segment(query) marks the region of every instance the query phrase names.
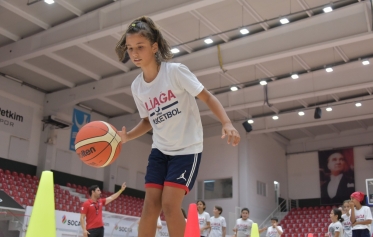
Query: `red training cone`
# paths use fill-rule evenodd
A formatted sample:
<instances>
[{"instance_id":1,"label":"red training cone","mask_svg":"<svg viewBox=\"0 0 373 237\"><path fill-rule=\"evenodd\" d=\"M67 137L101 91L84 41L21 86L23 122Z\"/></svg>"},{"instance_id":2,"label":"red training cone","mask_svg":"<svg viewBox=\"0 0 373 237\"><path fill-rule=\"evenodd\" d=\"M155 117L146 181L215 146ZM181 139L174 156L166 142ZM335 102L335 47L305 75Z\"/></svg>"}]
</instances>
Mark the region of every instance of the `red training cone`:
<instances>
[{"instance_id":1,"label":"red training cone","mask_svg":"<svg viewBox=\"0 0 373 237\"><path fill-rule=\"evenodd\" d=\"M188 216L185 230L184 237L200 237L200 231L198 217L197 209L197 205L194 203L193 203L189 205Z\"/></svg>"}]
</instances>

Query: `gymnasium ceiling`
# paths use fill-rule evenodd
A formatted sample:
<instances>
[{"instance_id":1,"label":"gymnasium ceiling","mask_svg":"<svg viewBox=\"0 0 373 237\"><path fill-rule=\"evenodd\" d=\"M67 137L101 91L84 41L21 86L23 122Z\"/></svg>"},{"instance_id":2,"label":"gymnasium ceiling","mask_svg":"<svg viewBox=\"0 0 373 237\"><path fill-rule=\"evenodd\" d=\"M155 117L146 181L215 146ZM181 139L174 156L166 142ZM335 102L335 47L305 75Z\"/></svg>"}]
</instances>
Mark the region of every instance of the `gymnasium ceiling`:
<instances>
[{"instance_id":1,"label":"gymnasium ceiling","mask_svg":"<svg viewBox=\"0 0 373 237\"><path fill-rule=\"evenodd\" d=\"M108 117L136 113L136 107L131 96L130 85L139 71L130 61L124 64L118 62L113 48L131 20L142 15L149 15L156 22L169 42L180 50L172 61L185 64L194 72L207 89L214 93L226 109L230 118L241 123L250 118L254 121L252 134L267 133L284 143L353 132L368 132L373 130L373 57L368 65L362 65L363 61L373 56L372 12L369 1L351 0L332 1L328 0L113 0L56 0L50 5L41 0L27 6L27 0L0 0L0 73L8 78L38 89L46 93L45 110L46 115L56 113L65 108L80 104ZM204 126L212 126L218 122L205 105L198 102ZM322 119L314 119L315 106L322 108ZM278 21L285 16L291 22L283 25ZM209 36L214 42L207 46L203 40ZM220 46L222 64L219 66L218 45ZM244 27L251 32L243 35L239 32ZM323 9L329 5L333 12L324 13ZM262 79L268 82L266 87L259 84ZM237 86L240 90L230 91L231 85ZM333 67L333 72L326 72L325 67ZM299 75L298 80L290 77L295 73ZM325 111L326 107L332 107L332 112ZM362 103L361 108L354 105L358 102ZM305 112L304 116L297 115L301 111ZM268 95L268 104L265 95L265 88ZM273 119L274 114L278 116L278 120Z\"/></svg>"}]
</instances>

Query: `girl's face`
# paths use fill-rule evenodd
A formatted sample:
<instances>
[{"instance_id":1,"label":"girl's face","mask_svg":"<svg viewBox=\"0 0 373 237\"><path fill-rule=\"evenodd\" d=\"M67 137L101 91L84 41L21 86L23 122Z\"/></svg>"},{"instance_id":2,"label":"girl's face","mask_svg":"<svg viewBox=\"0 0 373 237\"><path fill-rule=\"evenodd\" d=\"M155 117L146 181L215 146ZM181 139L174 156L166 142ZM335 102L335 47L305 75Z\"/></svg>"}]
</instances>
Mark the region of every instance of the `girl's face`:
<instances>
[{"instance_id":1,"label":"girl's face","mask_svg":"<svg viewBox=\"0 0 373 237\"><path fill-rule=\"evenodd\" d=\"M214 207L213 212L214 215L219 215L219 210Z\"/></svg>"},{"instance_id":2,"label":"girl's face","mask_svg":"<svg viewBox=\"0 0 373 237\"><path fill-rule=\"evenodd\" d=\"M338 215L335 215L333 210L331 210L330 217L332 222L336 222L338 219Z\"/></svg>"},{"instance_id":3,"label":"girl's face","mask_svg":"<svg viewBox=\"0 0 373 237\"><path fill-rule=\"evenodd\" d=\"M203 211L205 207L205 206L202 202L198 202L197 204L197 208L199 211Z\"/></svg>"},{"instance_id":4,"label":"girl's face","mask_svg":"<svg viewBox=\"0 0 373 237\"><path fill-rule=\"evenodd\" d=\"M249 218L249 212L245 210L241 212L242 219L245 220Z\"/></svg>"},{"instance_id":5,"label":"girl's face","mask_svg":"<svg viewBox=\"0 0 373 237\"><path fill-rule=\"evenodd\" d=\"M136 34L127 34L126 37L126 41L127 51L129 55L132 62L138 67L145 67L149 65L150 63L154 63L156 61L155 56L155 54L158 50L158 44L156 43L151 44L151 42L145 37L138 33L134 33Z\"/></svg>"},{"instance_id":6,"label":"girl's face","mask_svg":"<svg viewBox=\"0 0 373 237\"><path fill-rule=\"evenodd\" d=\"M352 197L351 196L351 201L354 205L355 207L360 205L360 202L356 199Z\"/></svg>"},{"instance_id":7,"label":"girl's face","mask_svg":"<svg viewBox=\"0 0 373 237\"><path fill-rule=\"evenodd\" d=\"M350 209L349 202L344 202L346 203L343 203L342 209L343 213L348 213Z\"/></svg>"}]
</instances>

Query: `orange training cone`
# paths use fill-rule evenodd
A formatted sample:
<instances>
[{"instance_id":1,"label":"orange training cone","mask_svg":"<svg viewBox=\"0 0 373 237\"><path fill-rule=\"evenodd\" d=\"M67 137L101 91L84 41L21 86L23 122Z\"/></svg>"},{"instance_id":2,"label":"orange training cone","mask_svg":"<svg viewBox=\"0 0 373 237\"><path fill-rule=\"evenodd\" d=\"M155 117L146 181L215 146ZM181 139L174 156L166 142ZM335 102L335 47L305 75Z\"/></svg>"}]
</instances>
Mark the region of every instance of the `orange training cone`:
<instances>
[{"instance_id":1,"label":"orange training cone","mask_svg":"<svg viewBox=\"0 0 373 237\"><path fill-rule=\"evenodd\" d=\"M189 205L189 207L188 216L185 230L184 237L200 237L200 231L198 217L197 209L197 205L193 203Z\"/></svg>"}]
</instances>

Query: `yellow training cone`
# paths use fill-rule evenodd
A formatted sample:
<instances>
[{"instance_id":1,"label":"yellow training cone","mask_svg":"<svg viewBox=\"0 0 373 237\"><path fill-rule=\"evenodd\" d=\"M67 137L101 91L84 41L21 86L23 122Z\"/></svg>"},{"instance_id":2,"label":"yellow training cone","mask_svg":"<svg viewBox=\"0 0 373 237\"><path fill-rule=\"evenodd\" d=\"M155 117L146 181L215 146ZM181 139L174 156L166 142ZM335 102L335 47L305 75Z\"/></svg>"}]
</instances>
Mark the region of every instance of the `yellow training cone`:
<instances>
[{"instance_id":1,"label":"yellow training cone","mask_svg":"<svg viewBox=\"0 0 373 237\"><path fill-rule=\"evenodd\" d=\"M251 234L250 237L259 237L259 232L258 225L257 223L253 223L252 226L251 230Z\"/></svg>"},{"instance_id":2,"label":"yellow training cone","mask_svg":"<svg viewBox=\"0 0 373 237\"><path fill-rule=\"evenodd\" d=\"M55 205L54 194L53 173L50 171L43 171L39 184L34 204L29 223L26 234L26 237L56 237Z\"/></svg>"}]
</instances>

